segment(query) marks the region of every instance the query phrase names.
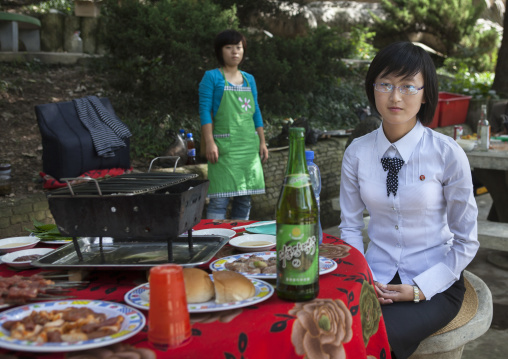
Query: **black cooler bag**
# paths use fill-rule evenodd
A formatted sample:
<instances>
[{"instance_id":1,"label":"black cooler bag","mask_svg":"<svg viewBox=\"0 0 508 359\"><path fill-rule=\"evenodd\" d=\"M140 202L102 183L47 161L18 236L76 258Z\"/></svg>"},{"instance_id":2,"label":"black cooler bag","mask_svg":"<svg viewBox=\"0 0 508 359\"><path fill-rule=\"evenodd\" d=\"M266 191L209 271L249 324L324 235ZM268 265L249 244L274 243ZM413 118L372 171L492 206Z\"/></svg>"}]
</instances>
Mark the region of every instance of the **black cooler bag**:
<instances>
[{"instance_id":1,"label":"black cooler bag","mask_svg":"<svg viewBox=\"0 0 508 359\"><path fill-rule=\"evenodd\" d=\"M125 139L126 146L117 150L114 157L105 158L98 156L93 144L91 135L87 128L81 123L73 102L65 102L45 104L35 106L36 115L42 138L43 154L43 172L57 179L69 177L77 177L87 171L98 169L121 168L126 169L130 168L129 139ZM99 99L105 107L112 115L116 116L110 101L106 98Z\"/></svg>"}]
</instances>

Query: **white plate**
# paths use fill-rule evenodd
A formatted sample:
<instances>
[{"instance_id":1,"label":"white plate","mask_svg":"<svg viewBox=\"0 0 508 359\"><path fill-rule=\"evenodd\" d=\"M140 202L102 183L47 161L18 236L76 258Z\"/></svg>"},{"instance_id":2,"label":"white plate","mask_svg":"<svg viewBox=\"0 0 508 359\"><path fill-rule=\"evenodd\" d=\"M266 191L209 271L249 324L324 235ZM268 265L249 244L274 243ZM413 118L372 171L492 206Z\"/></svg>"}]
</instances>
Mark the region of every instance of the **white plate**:
<instances>
[{"instance_id":1,"label":"white plate","mask_svg":"<svg viewBox=\"0 0 508 359\"><path fill-rule=\"evenodd\" d=\"M41 240L40 244L50 244L61 245L65 244L72 243L72 240Z\"/></svg>"},{"instance_id":2,"label":"white plate","mask_svg":"<svg viewBox=\"0 0 508 359\"><path fill-rule=\"evenodd\" d=\"M16 262L15 259L19 257L24 256L38 254L43 256L53 251L55 249L47 248L38 248L34 249L29 249L8 253L1 257L2 262L7 264L12 267L21 268L29 268L32 261L28 261Z\"/></svg>"},{"instance_id":3,"label":"white plate","mask_svg":"<svg viewBox=\"0 0 508 359\"><path fill-rule=\"evenodd\" d=\"M135 335L144 328L146 321L144 315L136 309L130 307L123 304L97 300L68 300L66 301L59 301L35 303L17 307L5 311L0 314L0 347L6 349L33 352L63 352L91 349L109 345L123 341ZM98 313L103 313L109 318L120 315L125 317L119 332L113 335L84 341L75 342L49 343L39 344L35 342L14 339L9 336L9 332L1 326L5 321L20 320L29 315L33 311L41 311L62 310L69 307L87 307Z\"/></svg>"},{"instance_id":4,"label":"white plate","mask_svg":"<svg viewBox=\"0 0 508 359\"><path fill-rule=\"evenodd\" d=\"M13 237L2 239L0 241L0 253L8 253L24 249L28 249L33 247L39 242L39 238L27 236L21 237ZM2 248L2 246L7 245L13 245L16 244L16 246Z\"/></svg>"},{"instance_id":5,"label":"white plate","mask_svg":"<svg viewBox=\"0 0 508 359\"><path fill-rule=\"evenodd\" d=\"M55 244L59 245L71 243L73 241L71 240L43 240L39 238L42 244ZM30 235L30 237L36 237L36 235L32 232Z\"/></svg>"},{"instance_id":6,"label":"white plate","mask_svg":"<svg viewBox=\"0 0 508 359\"><path fill-rule=\"evenodd\" d=\"M252 227L247 227L246 230L247 232L257 234L263 234L276 235L276 223L268 223L270 224L256 226Z\"/></svg>"},{"instance_id":7,"label":"white plate","mask_svg":"<svg viewBox=\"0 0 508 359\"><path fill-rule=\"evenodd\" d=\"M242 254L234 255L222 258L216 260L210 264L210 269L214 271L218 271L227 270L224 265L229 262L230 263L242 258L247 258L253 255L261 257L265 260L271 257L276 257L276 251L271 251L269 252L248 253ZM320 256L319 257L319 275L327 274L331 272L337 268L337 263L330 259ZM244 275L251 278L268 279L276 279L276 273L268 274L262 273L252 274L241 272L240 273Z\"/></svg>"},{"instance_id":8,"label":"white plate","mask_svg":"<svg viewBox=\"0 0 508 359\"><path fill-rule=\"evenodd\" d=\"M234 230L221 228L210 228L208 229L207 229L192 231L192 235L204 236L209 235L216 235L227 236L231 238L237 234ZM188 234L184 233L183 235L184 237Z\"/></svg>"},{"instance_id":9,"label":"white plate","mask_svg":"<svg viewBox=\"0 0 508 359\"><path fill-rule=\"evenodd\" d=\"M247 278L251 280L255 287L256 291L254 296L245 300L230 303L218 304L213 300L207 302L188 304L189 313L199 313L220 311L239 308L252 305L266 300L272 296L274 292L273 286L263 281L251 278ZM130 305L137 308L147 310L149 309L149 283L144 284L139 286L126 293L124 297L125 302ZM211 274L210 277L213 281L213 277Z\"/></svg>"},{"instance_id":10,"label":"white plate","mask_svg":"<svg viewBox=\"0 0 508 359\"><path fill-rule=\"evenodd\" d=\"M238 250L244 252L252 252L267 251L276 246L276 236L271 235L259 234L244 234L234 238L229 241L229 244L233 246ZM245 243L252 242L256 242L259 241L265 241L270 242L270 244L251 246L246 246Z\"/></svg>"}]
</instances>

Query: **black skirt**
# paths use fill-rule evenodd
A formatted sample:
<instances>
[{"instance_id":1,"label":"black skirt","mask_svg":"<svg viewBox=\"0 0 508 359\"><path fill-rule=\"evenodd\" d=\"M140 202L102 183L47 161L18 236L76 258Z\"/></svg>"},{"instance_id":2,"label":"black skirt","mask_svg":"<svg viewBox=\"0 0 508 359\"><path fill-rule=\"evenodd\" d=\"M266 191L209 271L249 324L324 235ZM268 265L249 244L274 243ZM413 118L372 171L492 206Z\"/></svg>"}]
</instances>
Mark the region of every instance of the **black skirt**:
<instances>
[{"instance_id":1,"label":"black skirt","mask_svg":"<svg viewBox=\"0 0 508 359\"><path fill-rule=\"evenodd\" d=\"M460 279L444 292L435 295L429 300L420 301L419 303L409 302L394 302L396 303L381 306L391 349L397 359L406 359L417 349L420 342L448 324L458 313L461 307L464 297L465 290L463 273L461 273ZM402 284L398 272L389 284Z\"/></svg>"}]
</instances>

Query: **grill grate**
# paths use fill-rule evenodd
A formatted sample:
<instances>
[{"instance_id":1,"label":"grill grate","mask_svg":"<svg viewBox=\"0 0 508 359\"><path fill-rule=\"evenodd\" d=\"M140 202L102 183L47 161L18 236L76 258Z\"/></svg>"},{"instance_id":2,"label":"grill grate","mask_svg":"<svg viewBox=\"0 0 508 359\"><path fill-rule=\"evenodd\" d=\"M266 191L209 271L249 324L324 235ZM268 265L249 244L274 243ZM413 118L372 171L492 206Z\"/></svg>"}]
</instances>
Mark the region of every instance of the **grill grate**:
<instances>
[{"instance_id":1,"label":"grill grate","mask_svg":"<svg viewBox=\"0 0 508 359\"><path fill-rule=\"evenodd\" d=\"M197 174L169 173L134 173L121 175L114 177L96 181L91 181L74 185L72 185L72 191L69 183L68 187L55 190L49 193L48 196L84 196L115 195L119 196L144 194L161 190L197 177ZM100 187L100 194L97 187Z\"/></svg>"}]
</instances>

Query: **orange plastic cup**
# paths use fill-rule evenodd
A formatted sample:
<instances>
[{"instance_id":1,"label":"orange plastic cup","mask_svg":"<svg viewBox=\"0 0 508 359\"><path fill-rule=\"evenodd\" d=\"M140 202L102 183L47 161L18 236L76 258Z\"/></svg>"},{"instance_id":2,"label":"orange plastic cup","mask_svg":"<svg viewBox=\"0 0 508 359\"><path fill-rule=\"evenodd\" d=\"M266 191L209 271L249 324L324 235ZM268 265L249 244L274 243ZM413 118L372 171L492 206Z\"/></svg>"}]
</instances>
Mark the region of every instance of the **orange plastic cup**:
<instances>
[{"instance_id":1,"label":"orange plastic cup","mask_svg":"<svg viewBox=\"0 0 508 359\"><path fill-rule=\"evenodd\" d=\"M149 288L150 286L150 302L148 324L148 337L149 341L156 349L165 351L169 349L183 345L190 341L191 335L191 331L190 318L187 305L183 275L182 267L175 264L170 264L153 267L150 271Z\"/></svg>"}]
</instances>

